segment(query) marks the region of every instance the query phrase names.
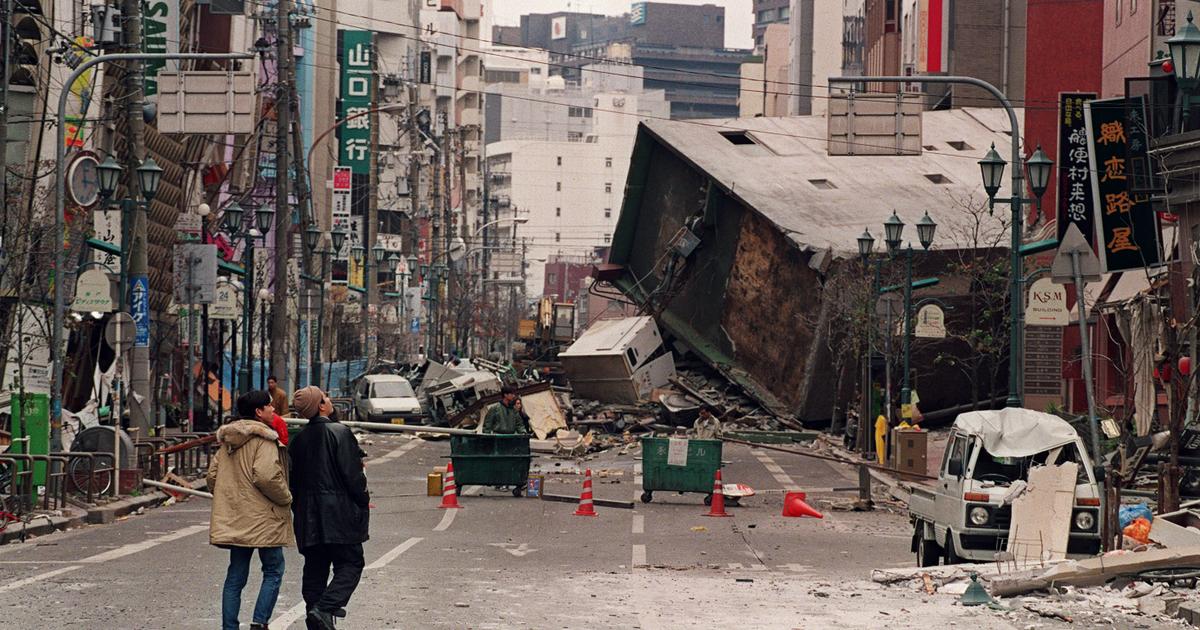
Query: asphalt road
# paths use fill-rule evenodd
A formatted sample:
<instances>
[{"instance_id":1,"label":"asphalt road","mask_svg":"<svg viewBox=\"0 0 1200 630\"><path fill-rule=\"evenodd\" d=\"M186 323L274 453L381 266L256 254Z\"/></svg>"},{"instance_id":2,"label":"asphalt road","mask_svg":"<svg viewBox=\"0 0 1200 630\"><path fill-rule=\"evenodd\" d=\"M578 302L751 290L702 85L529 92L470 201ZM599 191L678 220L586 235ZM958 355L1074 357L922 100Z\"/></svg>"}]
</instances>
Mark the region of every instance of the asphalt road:
<instances>
[{"instance_id":1,"label":"asphalt road","mask_svg":"<svg viewBox=\"0 0 1200 630\"><path fill-rule=\"evenodd\" d=\"M855 485L854 469L816 460L727 444L725 481L749 484L759 493L731 509L734 518L707 518L701 494L656 493L653 502L628 509L598 507L598 518L574 517L575 504L518 498L497 489L466 488L460 510L438 510L440 499L426 496L426 474L446 461L449 443L396 436L367 436L368 475L374 503L364 576L340 628L517 628L831 627L926 627L942 618L981 627L1021 627L981 613L880 589L869 583L870 569L912 565L907 517L895 511L853 512L830 509L829 501L848 502L854 494L810 493L811 504L825 512L824 520L781 517L784 489L815 489ZM207 544L208 503L195 498L111 524L55 534L0 549L0 628L218 628L220 593L228 554ZM596 497L629 500L640 495L640 449L610 450L581 463L593 470ZM285 579L271 628L303 628L299 580L302 558L288 549ZM578 495L581 484L577 461L538 457L534 466L546 473L549 493ZM257 565L243 597L243 624L248 624L258 579Z\"/></svg>"}]
</instances>

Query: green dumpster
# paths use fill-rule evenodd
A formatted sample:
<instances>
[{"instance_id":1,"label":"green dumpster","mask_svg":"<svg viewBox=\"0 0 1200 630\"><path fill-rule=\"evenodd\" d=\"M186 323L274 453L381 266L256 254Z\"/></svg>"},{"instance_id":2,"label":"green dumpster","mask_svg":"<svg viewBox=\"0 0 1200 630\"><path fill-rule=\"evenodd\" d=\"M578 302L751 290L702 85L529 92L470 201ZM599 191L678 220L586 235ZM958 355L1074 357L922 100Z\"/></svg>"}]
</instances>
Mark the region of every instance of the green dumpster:
<instances>
[{"instance_id":1,"label":"green dumpster","mask_svg":"<svg viewBox=\"0 0 1200 630\"><path fill-rule=\"evenodd\" d=\"M705 493L706 502L710 500L716 472L720 467L722 452L722 442L717 440L647 437L642 437L643 493L640 499L646 504L652 500L654 491L660 490L667 491ZM676 443L672 457L672 442ZM685 449L687 457L682 457Z\"/></svg>"},{"instance_id":2,"label":"green dumpster","mask_svg":"<svg viewBox=\"0 0 1200 630\"><path fill-rule=\"evenodd\" d=\"M466 485L501 487L512 487L513 496L520 496L527 484L532 456L530 449L529 435L480 434L476 435L451 435L451 458L454 468L455 482L459 491Z\"/></svg>"}]
</instances>

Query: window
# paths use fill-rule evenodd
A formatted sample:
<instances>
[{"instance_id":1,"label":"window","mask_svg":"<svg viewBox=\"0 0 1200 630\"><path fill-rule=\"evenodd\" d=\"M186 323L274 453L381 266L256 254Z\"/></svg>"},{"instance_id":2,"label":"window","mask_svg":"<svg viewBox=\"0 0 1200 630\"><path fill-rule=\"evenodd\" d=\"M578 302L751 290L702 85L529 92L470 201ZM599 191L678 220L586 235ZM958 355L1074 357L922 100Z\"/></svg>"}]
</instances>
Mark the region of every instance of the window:
<instances>
[{"instance_id":1,"label":"window","mask_svg":"<svg viewBox=\"0 0 1200 630\"><path fill-rule=\"evenodd\" d=\"M606 182L604 186L605 192L607 194L611 194L612 192L612 183L610 182Z\"/></svg>"},{"instance_id":2,"label":"window","mask_svg":"<svg viewBox=\"0 0 1200 630\"><path fill-rule=\"evenodd\" d=\"M575 118L589 118L593 117L593 108L589 107L582 107L570 106L568 109L568 116Z\"/></svg>"},{"instance_id":3,"label":"window","mask_svg":"<svg viewBox=\"0 0 1200 630\"><path fill-rule=\"evenodd\" d=\"M968 151L973 150L973 147L964 141L958 140L960 141L948 141L947 144L956 150L961 151Z\"/></svg>"},{"instance_id":4,"label":"window","mask_svg":"<svg viewBox=\"0 0 1200 630\"><path fill-rule=\"evenodd\" d=\"M1136 13L1137 9L1137 0L1130 0L1130 15L1134 15Z\"/></svg>"},{"instance_id":5,"label":"window","mask_svg":"<svg viewBox=\"0 0 1200 630\"><path fill-rule=\"evenodd\" d=\"M555 216L557 217L561 217L561 207L556 207L555 210Z\"/></svg>"},{"instance_id":6,"label":"window","mask_svg":"<svg viewBox=\"0 0 1200 630\"><path fill-rule=\"evenodd\" d=\"M940 173L933 173L929 174L925 174L924 177L930 181L935 184L947 184L952 183L950 179L944 175Z\"/></svg>"},{"instance_id":7,"label":"window","mask_svg":"<svg viewBox=\"0 0 1200 630\"><path fill-rule=\"evenodd\" d=\"M943 464L943 473L947 476L957 477L961 478L965 471L968 440L964 435L954 435L950 443L945 452L945 458Z\"/></svg>"},{"instance_id":8,"label":"window","mask_svg":"<svg viewBox=\"0 0 1200 630\"><path fill-rule=\"evenodd\" d=\"M790 18L790 7L785 6L779 9L779 16L780 20L786 20Z\"/></svg>"},{"instance_id":9,"label":"window","mask_svg":"<svg viewBox=\"0 0 1200 630\"><path fill-rule=\"evenodd\" d=\"M611 234L605 232L604 237L604 243L606 244L610 243L611 239Z\"/></svg>"},{"instance_id":10,"label":"window","mask_svg":"<svg viewBox=\"0 0 1200 630\"><path fill-rule=\"evenodd\" d=\"M560 242L561 240L561 233L557 232L555 234L555 242Z\"/></svg>"},{"instance_id":11,"label":"window","mask_svg":"<svg viewBox=\"0 0 1200 630\"><path fill-rule=\"evenodd\" d=\"M775 9L765 9L759 11L757 15L757 22L761 23L773 21L776 14Z\"/></svg>"},{"instance_id":12,"label":"window","mask_svg":"<svg viewBox=\"0 0 1200 630\"><path fill-rule=\"evenodd\" d=\"M560 182L556 182L556 191L561 192L562 190L562 183Z\"/></svg>"},{"instance_id":13,"label":"window","mask_svg":"<svg viewBox=\"0 0 1200 630\"><path fill-rule=\"evenodd\" d=\"M818 189L825 190L835 189L838 187L833 183L826 179L809 179L808 182Z\"/></svg>"},{"instance_id":14,"label":"window","mask_svg":"<svg viewBox=\"0 0 1200 630\"><path fill-rule=\"evenodd\" d=\"M727 139L731 143L737 145L752 145L757 143L744 131L732 131L730 132L721 132L721 135Z\"/></svg>"},{"instance_id":15,"label":"window","mask_svg":"<svg viewBox=\"0 0 1200 630\"><path fill-rule=\"evenodd\" d=\"M604 217L607 218L611 218L612 213L612 209L610 208L605 208L604 211Z\"/></svg>"},{"instance_id":16,"label":"window","mask_svg":"<svg viewBox=\"0 0 1200 630\"><path fill-rule=\"evenodd\" d=\"M582 132L574 131L568 131L567 138L568 142L580 142L583 140L583 136Z\"/></svg>"},{"instance_id":17,"label":"window","mask_svg":"<svg viewBox=\"0 0 1200 630\"><path fill-rule=\"evenodd\" d=\"M563 162L563 158L561 156L557 156L556 160L557 164L557 166L562 166Z\"/></svg>"},{"instance_id":18,"label":"window","mask_svg":"<svg viewBox=\"0 0 1200 630\"><path fill-rule=\"evenodd\" d=\"M605 167L610 169L613 165L613 161L611 157L606 157L605 160Z\"/></svg>"},{"instance_id":19,"label":"window","mask_svg":"<svg viewBox=\"0 0 1200 630\"><path fill-rule=\"evenodd\" d=\"M531 68L530 69L530 74L533 75L541 75L541 68L535 67Z\"/></svg>"},{"instance_id":20,"label":"window","mask_svg":"<svg viewBox=\"0 0 1200 630\"><path fill-rule=\"evenodd\" d=\"M1115 0L1115 25L1119 27L1122 23L1123 19L1123 0Z\"/></svg>"},{"instance_id":21,"label":"window","mask_svg":"<svg viewBox=\"0 0 1200 630\"><path fill-rule=\"evenodd\" d=\"M556 284L557 280L557 276L556 273L552 272L548 274L548 282L552 285Z\"/></svg>"}]
</instances>

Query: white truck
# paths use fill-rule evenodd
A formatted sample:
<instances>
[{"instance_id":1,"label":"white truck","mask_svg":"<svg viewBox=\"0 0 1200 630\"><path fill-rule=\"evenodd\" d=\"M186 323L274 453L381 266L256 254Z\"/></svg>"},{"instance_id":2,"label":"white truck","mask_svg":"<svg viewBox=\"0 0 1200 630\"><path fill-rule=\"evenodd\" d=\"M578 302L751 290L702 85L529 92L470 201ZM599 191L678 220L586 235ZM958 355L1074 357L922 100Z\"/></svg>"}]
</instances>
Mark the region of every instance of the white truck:
<instances>
[{"instance_id":1,"label":"white truck","mask_svg":"<svg viewBox=\"0 0 1200 630\"><path fill-rule=\"evenodd\" d=\"M971 561L992 561L996 552L1006 549L1013 506L1004 500L1014 482L1026 480L1030 467L1075 462L1079 467L1067 552L1071 558L1096 555L1100 548L1099 524L1101 491L1096 481L1084 443L1071 425L1057 416L1027 409L1007 408L999 411L978 411L961 414L954 422L937 479L932 485L914 484L909 501L910 520L913 526L912 551L916 554L919 567L937 565L941 559L950 564Z\"/></svg>"}]
</instances>

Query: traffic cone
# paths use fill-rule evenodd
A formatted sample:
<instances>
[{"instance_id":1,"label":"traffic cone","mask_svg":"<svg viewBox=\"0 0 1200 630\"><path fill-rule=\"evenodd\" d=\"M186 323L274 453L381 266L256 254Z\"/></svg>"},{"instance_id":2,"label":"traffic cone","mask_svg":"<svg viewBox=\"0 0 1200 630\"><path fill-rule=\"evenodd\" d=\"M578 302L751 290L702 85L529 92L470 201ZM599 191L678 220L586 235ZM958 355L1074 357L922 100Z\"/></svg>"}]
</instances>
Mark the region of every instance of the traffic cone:
<instances>
[{"instance_id":1,"label":"traffic cone","mask_svg":"<svg viewBox=\"0 0 1200 630\"><path fill-rule=\"evenodd\" d=\"M806 493L802 492L789 492L785 495L785 499L782 516L787 517L811 517L820 519L824 516L814 509L805 502L806 498Z\"/></svg>"},{"instance_id":2,"label":"traffic cone","mask_svg":"<svg viewBox=\"0 0 1200 630\"><path fill-rule=\"evenodd\" d=\"M725 507L722 478L720 469L717 469L715 475L712 495L710 512L704 515L711 517L732 517L733 515L726 512Z\"/></svg>"},{"instance_id":3,"label":"traffic cone","mask_svg":"<svg viewBox=\"0 0 1200 630\"><path fill-rule=\"evenodd\" d=\"M447 468L444 486L443 484L442 502L439 508L446 509L458 509L464 507L458 504L457 495L457 489L455 481L452 462L448 462Z\"/></svg>"},{"instance_id":4,"label":"traffic cone","mask_svg":"<svg viewBox=\"0 0 1200 630\"><path fill-rule=\"evenodd\" d=\"M591 472L589 467L585 473L585 477L578 507L574 514L577 516L590 516L594 517L598 515L594 508L593 501Z\"/></svg>"}]
</instances>

